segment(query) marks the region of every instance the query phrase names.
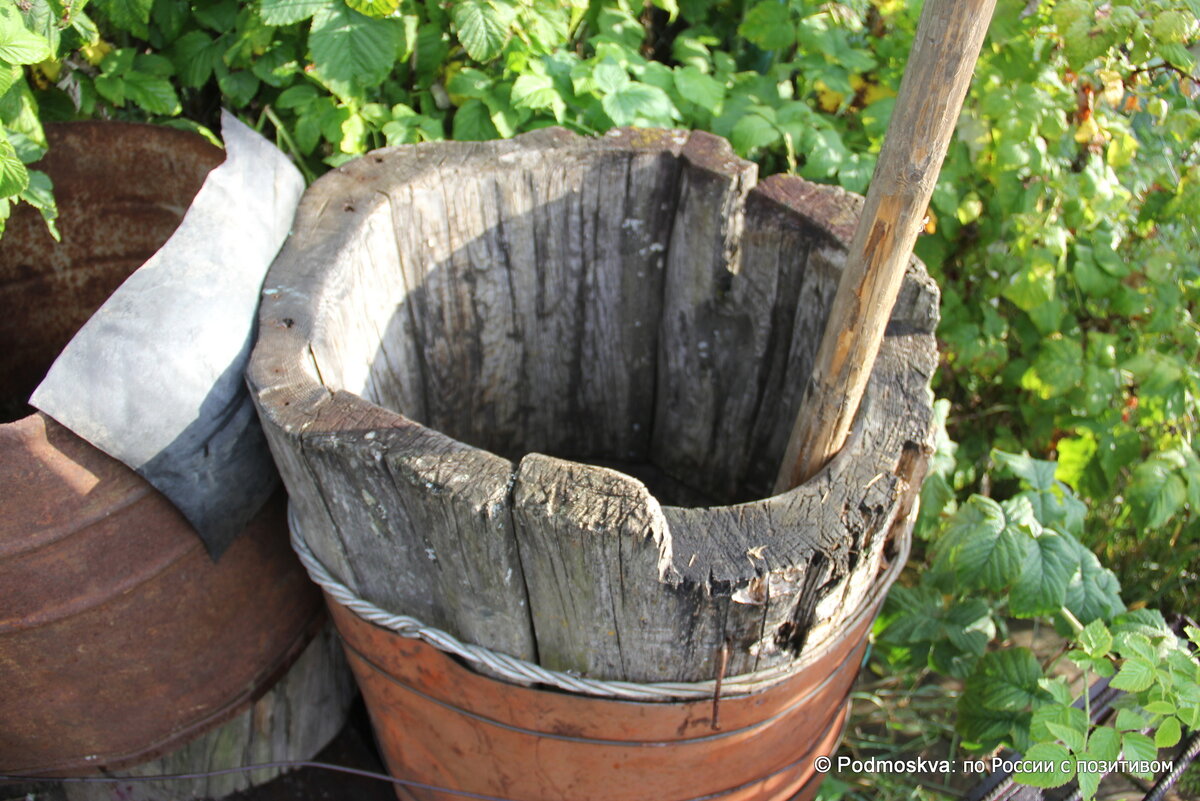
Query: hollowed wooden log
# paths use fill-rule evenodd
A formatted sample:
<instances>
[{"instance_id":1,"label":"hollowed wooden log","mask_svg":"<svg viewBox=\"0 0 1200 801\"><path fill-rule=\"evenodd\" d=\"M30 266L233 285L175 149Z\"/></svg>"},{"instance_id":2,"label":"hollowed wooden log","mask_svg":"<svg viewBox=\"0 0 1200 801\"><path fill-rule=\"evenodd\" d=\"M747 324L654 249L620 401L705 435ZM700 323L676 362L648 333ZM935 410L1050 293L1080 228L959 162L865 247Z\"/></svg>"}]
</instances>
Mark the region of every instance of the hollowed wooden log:
<instances>
[{"instance_id":1,"label":"hollowed wooden log","mask_svg":"<svg viewBox=\"0 0 1200 801\"><path fill-rule=\"evenodd\" d=\"M938 289L914 259L848 445L818 476L790 492L767 498L823 328L861 200L840 190L778 175L756 185L755 166L735 156L724 141L706 134L626 129L596 140L549 128L500 143L441 143L382 150L343 166L314 184L301 204L292 237L269 272L249 381L306 540L328 569L370 601L496 650L592 677L647 681L712 679L727 643L729 675L782 664L833 639L871 593L898 537L908 537L908 517L927 455Z\"/></svg>"}]
</instances>

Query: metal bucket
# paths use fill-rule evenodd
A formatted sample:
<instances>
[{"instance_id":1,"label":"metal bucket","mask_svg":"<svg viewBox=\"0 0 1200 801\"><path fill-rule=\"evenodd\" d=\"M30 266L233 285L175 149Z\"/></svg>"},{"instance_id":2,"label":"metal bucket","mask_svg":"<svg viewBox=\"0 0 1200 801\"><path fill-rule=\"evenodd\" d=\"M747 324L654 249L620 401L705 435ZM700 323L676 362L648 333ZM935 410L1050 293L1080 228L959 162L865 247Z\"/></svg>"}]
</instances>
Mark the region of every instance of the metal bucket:
<instances>
[{"instance_id":1,"label":"metal bucket","mask_svg":"<svg viewBox=\"0 0 1200 801\"><path fill-rule=\"evenodd\" d=\"M6 711L0 738L0 769L7 773L52 776L80 774L141 763L173 749L238 714L266 692L301 653L323 622L320 600L288 547L280 497L265 508L216 565L198 537L174 507L139 476L38 411L0 426L0 707ZM0 379L9 419L28 411L23 402L60 349L114 288L169 238L210 169L222 161L221 151L193 134L165 128L117 123L77 123L47 127L51 153L38 167L52 175L61 212L62 244L52 242L37 214L27 207L16 209L0 247Z\"/></svg>"},{"instance_id":2,"label":"metal bucket","mask_svg":"<svg viewBox=\"0 0 1200 801\"><path fill-rule=\"evenodd\" d=\"M519 686L481 675L425 642L407 638L365 621L327 596L327 601L367 706L389 772L411 783L397 788L397 797L411 801L450 801L463 796L418 786L424 785L516 801L643 801L649 797L666 801L779 801L812 799L823 775L814 769L814 759L835 751L847 713L846 699L858 673L877 603L866 608L851 630L796 675L768 689L747 696L675 703L631 702Z\"/></svg>"}]
</instances>

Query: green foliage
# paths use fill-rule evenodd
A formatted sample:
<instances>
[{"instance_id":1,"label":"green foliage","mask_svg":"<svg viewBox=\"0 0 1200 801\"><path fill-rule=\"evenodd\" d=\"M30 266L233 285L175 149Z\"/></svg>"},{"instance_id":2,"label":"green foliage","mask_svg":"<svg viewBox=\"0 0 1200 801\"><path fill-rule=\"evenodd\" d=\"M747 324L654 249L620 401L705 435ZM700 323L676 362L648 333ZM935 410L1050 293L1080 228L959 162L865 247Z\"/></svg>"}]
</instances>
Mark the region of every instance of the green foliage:
<instances>
[{"instance_id":1,"label":"green foliage","mask_svg":"<svg viewBox=\"0 0 1200 801\"><path fill-rule=\"evenodd\" d=\"M1126 612L1121 598L1185 610L1200 581L1200 465L1196 436L1200 375L1200 262L1200 88L1194 54L1200 29L1196 0L1000 0L917 250L943 289L936 441L917 525L918 556L929 564L920 581L894 591L880 626L879 658L895 672L932 670L965 680L959 727L966 741L984 747L1006 742L1046 754L1144 753L1198 723L1195 663L1151 612ZM373 148L438 140L507 137L552 124L593 135L622 124L706 129L726 137L765 174L784 171L863 192L870 182L915 29L918 4L889 0L653 0L469 0L444 4L394 0L0 0L0 227L15 201L37 206L51 227L56 213L48 177L28 168L47 148L41 120L104 117L169 122L205 131L228 106L288 152L309 178ZM1072 660L1130 690L1133 699L1116 727L1082 728L1068 692L1025 652L1000 649L1013 618L1049 621L1076 640ZM1099 778L1075 772L1087 795ZM1036 778L1050 786L1071 776Z\"/></svg>"},{"instance_id":2,"label":"green foliage","mask_svg":"<svg viewBox=\"0 0 1200 801\"><path fill-rule=\"evenodd\" d=\"M1017 780L1037 787L1058 787L1076 778L1086 799L1094 797L1101 777L1087 770L1088 763L1118 759L1154 761L1158 749L1176 745L1184 729L1200 723L1200 665L1188 644L1172 632L1157 611L1124 609L1118 581L1071 532L1081 530L1082 519L1070 511L1080 503L1070 488L1056 479L1056 463L995 450L991 478L1017 477L1012 497L1000 502L975 494L942 521L932 538L934 561L915 586L897 588L890 594L877 641L883 658L895 668L925 668L966 679L958 705L957 726L965 747L988 750L1004 744L1017 749L1031 762L1052 762L1053 771L1018 774ZM1072 693L1050 664L1042 665L1028 648L996 648L1010 616L1046 618L1071 638L1076 646L1066 654L1087 679L1109 676L1111 687L1127 692L1113 724L1092 725L1087 709L1074 708Z\"/></svg>"}]
</instances>

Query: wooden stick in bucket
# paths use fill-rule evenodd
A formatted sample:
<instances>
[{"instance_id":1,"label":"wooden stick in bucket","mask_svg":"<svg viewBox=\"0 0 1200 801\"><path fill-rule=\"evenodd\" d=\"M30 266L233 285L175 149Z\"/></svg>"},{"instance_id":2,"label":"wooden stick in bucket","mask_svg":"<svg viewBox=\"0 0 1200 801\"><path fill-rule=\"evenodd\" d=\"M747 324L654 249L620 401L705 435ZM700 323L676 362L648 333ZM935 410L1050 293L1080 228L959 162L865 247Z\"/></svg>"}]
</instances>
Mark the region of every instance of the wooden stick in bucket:
<instances>
[{"instance_id":1,"label":"wooden stick in bucket","mask_svg":"<svg viewBox=\"0 0 1200 801\"><path fill-rule=\"evenodd\" d=\"M783 492L811 478L841 449L854 419L883 336L955 126L995 4L995 0L926 0L885 140L853 239L806 392L794 425L774 491Z\"/></svg>"}]
</instances>

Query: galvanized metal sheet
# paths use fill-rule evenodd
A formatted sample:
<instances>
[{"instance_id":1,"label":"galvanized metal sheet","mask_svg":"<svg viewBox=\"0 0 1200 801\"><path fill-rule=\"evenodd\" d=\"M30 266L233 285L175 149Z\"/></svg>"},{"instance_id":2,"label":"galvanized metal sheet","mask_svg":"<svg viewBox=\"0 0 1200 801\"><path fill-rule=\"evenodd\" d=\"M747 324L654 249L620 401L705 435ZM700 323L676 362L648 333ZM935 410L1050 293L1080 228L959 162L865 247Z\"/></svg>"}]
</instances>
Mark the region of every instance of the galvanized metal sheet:
<instances>
[{"instance_id":1,"label":"galvanized metal sheet","mask_svg":"<svg viewBox=\"0 0 1200 801\"><path fill-rule=\"evenodd\" d=\"M301 175L280 151L226 112L222 114L222 128L228 156L210 175L174 235L111 296L65 348L29 402L110 455L130 466L174 503L198 531L214 558L220 554L269 497L278 478L242 377L253 341L254 324L263 276L288 233L304 184Z\"/></svg>"}]
</instances>

